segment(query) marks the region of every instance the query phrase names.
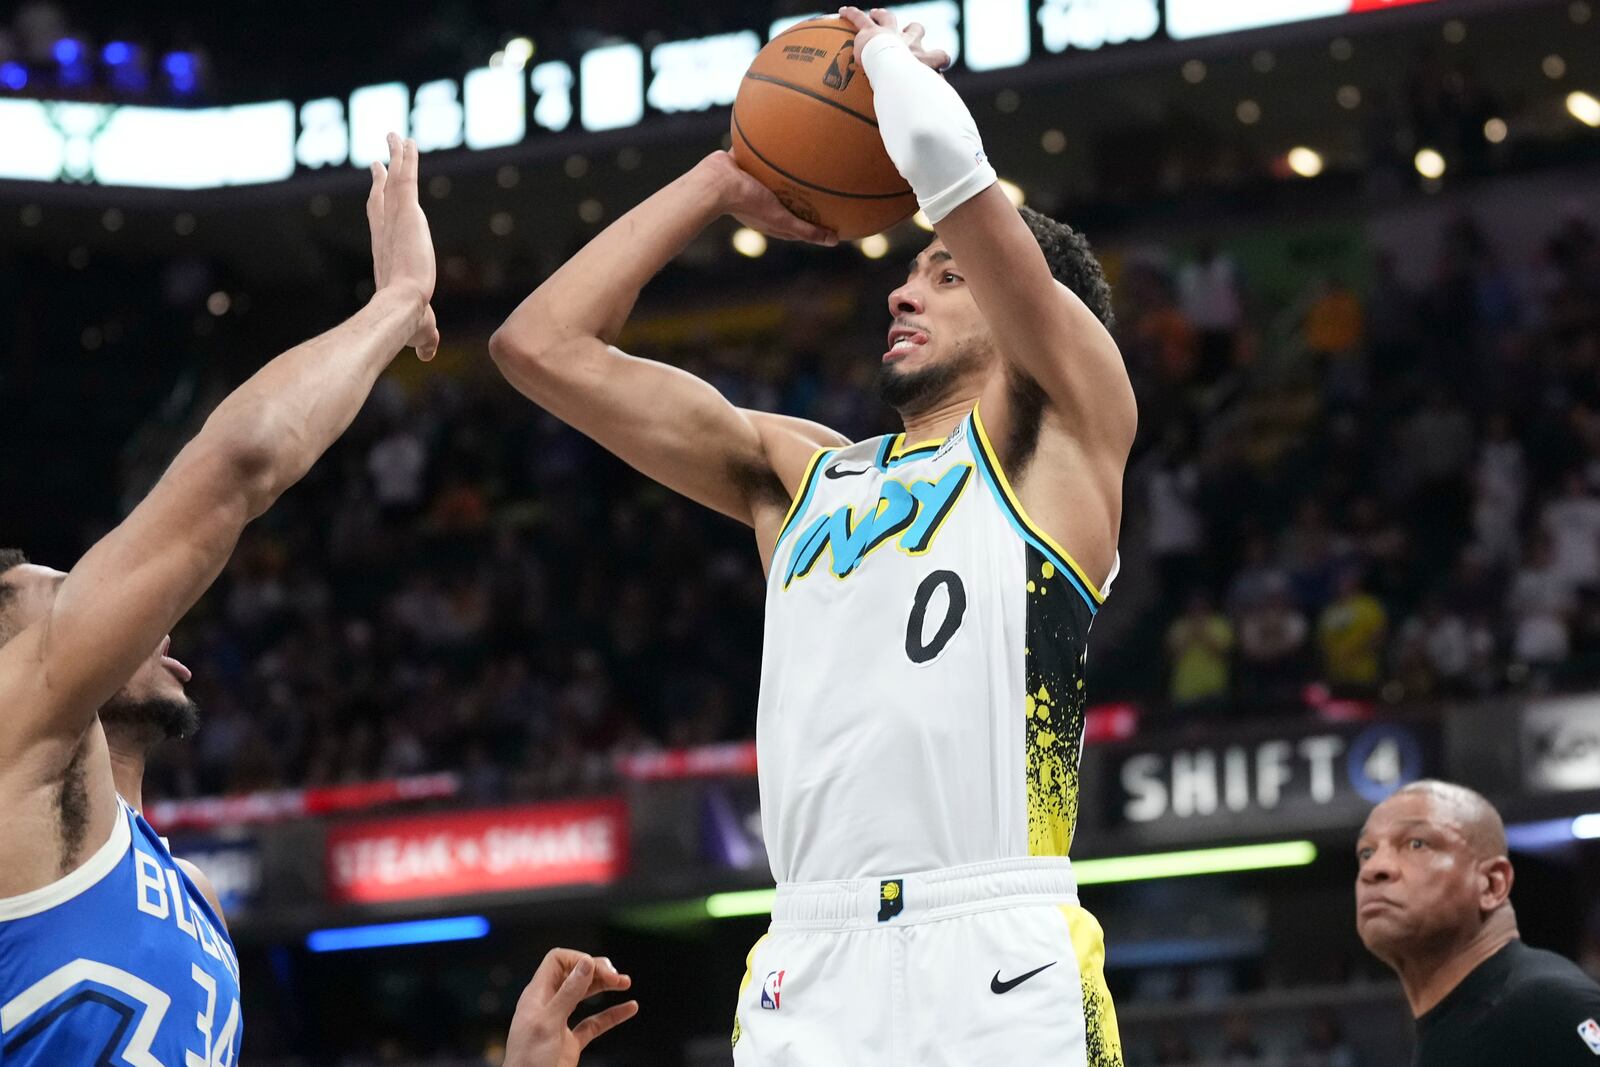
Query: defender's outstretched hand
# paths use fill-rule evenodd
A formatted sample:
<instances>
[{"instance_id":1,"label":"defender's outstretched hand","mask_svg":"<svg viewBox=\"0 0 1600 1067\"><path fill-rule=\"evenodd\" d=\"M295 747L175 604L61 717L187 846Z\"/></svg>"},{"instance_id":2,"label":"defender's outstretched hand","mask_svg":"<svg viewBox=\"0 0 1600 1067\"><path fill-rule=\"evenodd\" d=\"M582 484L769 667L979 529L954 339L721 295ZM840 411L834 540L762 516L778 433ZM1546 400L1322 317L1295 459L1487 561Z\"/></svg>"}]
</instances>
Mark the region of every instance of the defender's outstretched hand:
<instances>
[{"instance_id":1,"label":"defender's outstretched hand","mask_svg":"<svg viewBox=\"0 0 1600 1067\"><path fill-rule=\"evenodd\" d=\"M376 288L399 286L417 290L428 307L417 333L407 342L423 361L431 360L438 350L440 337L431 302L436 280L435 255L429 227L418 198L418 150L414 141L388 134L390 161L387 169L379 161L371 165L372 185L366 205L371 236Z\"/></svg>"},{"instance_id":2,"label":"defender's outstretched hand","mask_svg":"<svg viewBox=\"0 0 1600 1067\"><path fill-rule=\"evenodd\" d=\"M504 1067L576 1067L583 1050L596 1038L638 1013L638 1001L628 1001L608 1008L569 1027L568 1019L581 1001L598 993L628 990L632 978L615 970L609 960L564 948L551 949L520 997L508 1035Z\"/></svg>"},{"instance_id":3,"label":"defender's outstretched hand","mask_svg":"<svg viewBox=\"0 0 1600 1067\"><path fill-rule=\"evenodd\" d=\"M804 221L789 211L771 190L738 166L729 152L716 150L694 168L715 190L722 213L731 215L743 224L774 238L802 241L829 246L838 244L837 236L831 231Z\"/></svg>"},{"instance_id":4,"label":"defender's outstretched hand","mask_svg":"<svg viewBox=\"0 0 1600 1067\"><path fill-rule=\"evenodd\" d=\"M897 18L892 12L879 8L872 9L870 13L856 7L845 6L839 9L838 16L855 26L858 31L856 42L857 56L872 38L886 34L896 34L904 39L915 57L922 63L941 74L950 67L953 61L949 53L941 49L928 50L924 47L925 29L920 23L911 23L903 30L899 30Z\"/></svg>"}]
</instances>

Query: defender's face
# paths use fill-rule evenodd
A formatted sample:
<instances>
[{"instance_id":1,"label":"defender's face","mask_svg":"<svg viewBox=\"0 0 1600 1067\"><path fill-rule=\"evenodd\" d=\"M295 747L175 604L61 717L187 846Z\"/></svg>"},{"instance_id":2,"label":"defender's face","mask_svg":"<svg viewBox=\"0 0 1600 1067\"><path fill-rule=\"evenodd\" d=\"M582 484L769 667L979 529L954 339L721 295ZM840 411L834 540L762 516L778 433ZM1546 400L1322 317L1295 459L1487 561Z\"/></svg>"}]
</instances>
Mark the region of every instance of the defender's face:
<instances>
[{"instance_id":1,"label":"defender's face","mask_svg":"<svg viewBox=\"0 0 1600 1067\"><path fill-rule=\"evenodd\" d=\"M989 331L956 261L940 240L935 239L910 265L906 282L889 294L888 307L893 318L883 359L885 373L908 375L936 368L975 351L986 352L991 348Z\"/></svg>"},{"instance_id":2,"label":"defender's face","mask_svg":"<svg viewBox=\"0 0 1600 1067\"><path fill-rule=\"evenodd\" d=\"M1357 842L1356 922L1358 934L1369 949L1381 957L1416 946L1449 939L1454 932L1472 928L1479 920L1479 898L1486 877L1464 830L1449 808L1427 793L1400 793L1379 804L1370 815Z\"/></svg>"},{"instance_id":3,"label":"defender's face","mask_svg":"<svg viewBox=\"0 0 1600 1067\"><path fill-rule=\"evenodd\" d=\"M193 677L187 667L169 655L171 639L169 634L156 646L114 698L117 702L143 703L154 700L184 702L188 699L183 686ZM34 564L24 564L5 572L6 581L18 589L14 633L18 633L49 615L65 573Z\"/></svg>"}]
</instances>

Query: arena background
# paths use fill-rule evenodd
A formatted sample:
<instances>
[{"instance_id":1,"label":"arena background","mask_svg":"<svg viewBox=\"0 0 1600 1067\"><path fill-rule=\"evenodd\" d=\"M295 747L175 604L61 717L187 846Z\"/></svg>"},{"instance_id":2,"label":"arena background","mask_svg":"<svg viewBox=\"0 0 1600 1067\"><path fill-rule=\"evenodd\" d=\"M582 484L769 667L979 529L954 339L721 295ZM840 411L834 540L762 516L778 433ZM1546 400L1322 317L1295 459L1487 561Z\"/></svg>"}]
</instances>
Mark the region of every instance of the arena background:
<instances>
[{"instance_id":1,"label":"arena background","mask_svg":"<svg viewBox=\"0 0 1600 1067\"><path fill-rule=\"evenodd\" d=\"M431 367L398 360L351 432L244 540L223 578L174 635L207 725L150 771L150 819L222 889L244 967L248 1064L492 1064L520 986L552 943L605 953L634 975L642 1014L589 1052L593 1065L726 1065L733 995L770 903L751 752L763 585L748 532L655 488L523 401L492 370L485 339L505 314L588 236L723 141L737 77L777 21L815 9L714 0L164 3L28 0L0 17L0 539L63 567L127 510L222 394L277 351L338 321L370 292L360 167L398 127L423 143L424 199L438 244L444 351ZM1018 197L1087 231L1115 280L1122 345L1140 397L1141 435L1128 475L1122 575L1094 633L1084 802L1075 850L1086 905L1102 918L1129 1063L1392 1065L1409 1061L1411 1026L1397 985L1353 937L1353 837L1371 803L1407 779L1437 774L1482 788L1511 822L1523 936L1600 970L1600 619L1600 26L1590 0L932 0L901 8L962 54L951 74ZM807 415L859 436L893 425L871 388L886 295L925 236L914 225L838 250L767 246L729 223L713 228L649 288L625 344L706 375L737 403ZM399 947L350 947L349 928L440 918Z\"/></svg>"}]
</instances>

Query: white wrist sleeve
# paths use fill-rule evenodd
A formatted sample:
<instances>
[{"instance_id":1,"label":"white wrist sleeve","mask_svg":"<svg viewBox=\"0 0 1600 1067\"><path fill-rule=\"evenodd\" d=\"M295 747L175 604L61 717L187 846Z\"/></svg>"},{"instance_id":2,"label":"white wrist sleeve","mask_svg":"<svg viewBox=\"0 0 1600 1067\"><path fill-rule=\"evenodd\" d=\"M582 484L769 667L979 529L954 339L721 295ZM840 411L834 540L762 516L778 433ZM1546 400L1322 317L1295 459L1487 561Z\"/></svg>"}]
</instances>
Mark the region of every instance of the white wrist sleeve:
<instances>
[{"instance_id":1,"label":"white wrist sleeve","mask_svg":"<svg viewBox=\"0 0 1600 1067\"><path fill-rule=\"evenodd\" d=\"M942 77L916 59L903 39L893 34L880 34L869 41L858 57L872 85L880 134L890 159L911 187L928 219L935 225L958 206L996 182L996 173L988 162L974 120L958 94Z\"/></svg>"}]
</instances>

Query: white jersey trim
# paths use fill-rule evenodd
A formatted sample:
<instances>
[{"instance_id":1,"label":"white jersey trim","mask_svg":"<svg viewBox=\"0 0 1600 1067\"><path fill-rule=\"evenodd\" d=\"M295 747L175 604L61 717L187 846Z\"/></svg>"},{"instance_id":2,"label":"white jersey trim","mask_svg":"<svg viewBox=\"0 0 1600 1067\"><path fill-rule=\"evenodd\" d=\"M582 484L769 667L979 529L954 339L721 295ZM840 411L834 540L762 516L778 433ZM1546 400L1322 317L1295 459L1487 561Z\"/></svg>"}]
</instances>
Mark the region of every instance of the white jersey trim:
<instances>
[{"instance_id":1,"label":"white jersey trim","mask_svg":"<svg viewBox=\"0 0 1600 1067\"><path fill-rule=\"evenodd\" d=\"M119 798L113 829L108 840L80 866L59 880L27 893L7 898L0 898L0 923L29 917L61 905L90 889L115 869L133 843L127 808Z\"/></svg>"}]
</instances>

